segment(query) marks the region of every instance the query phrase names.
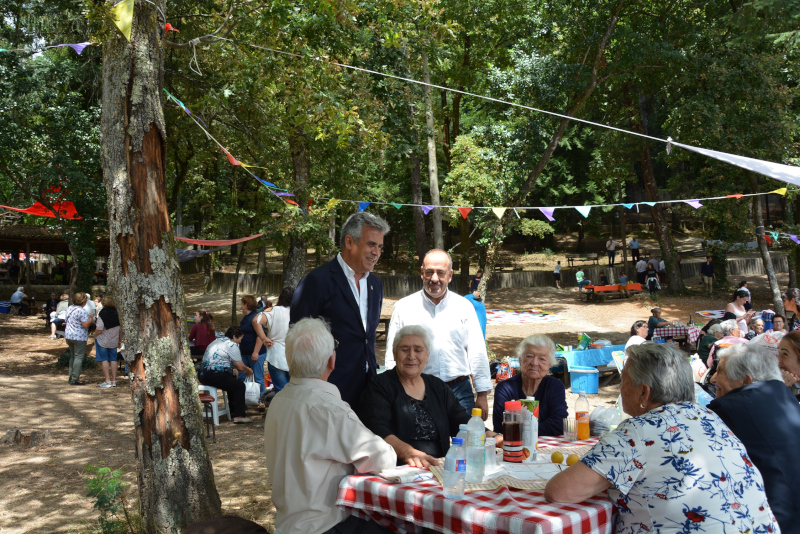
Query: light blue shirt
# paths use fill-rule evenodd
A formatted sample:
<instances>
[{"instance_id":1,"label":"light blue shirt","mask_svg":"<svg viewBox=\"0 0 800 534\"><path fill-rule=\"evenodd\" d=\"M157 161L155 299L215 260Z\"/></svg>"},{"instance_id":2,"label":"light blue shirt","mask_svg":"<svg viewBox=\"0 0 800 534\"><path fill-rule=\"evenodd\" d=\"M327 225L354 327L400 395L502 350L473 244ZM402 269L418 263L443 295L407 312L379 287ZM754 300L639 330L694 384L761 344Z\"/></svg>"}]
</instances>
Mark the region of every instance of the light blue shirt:
<instances>
[{"instance_id":1,"label":"light blue shirt","mask_svg":"<svg viewBox=\"0 0 800 534\"><path fill-rule=\"evenodd\" d=\"M632 239L629 243L629 247L632 249L638 249L639 247L639 243L636 239Z\"/></svg>"}]
</instances>

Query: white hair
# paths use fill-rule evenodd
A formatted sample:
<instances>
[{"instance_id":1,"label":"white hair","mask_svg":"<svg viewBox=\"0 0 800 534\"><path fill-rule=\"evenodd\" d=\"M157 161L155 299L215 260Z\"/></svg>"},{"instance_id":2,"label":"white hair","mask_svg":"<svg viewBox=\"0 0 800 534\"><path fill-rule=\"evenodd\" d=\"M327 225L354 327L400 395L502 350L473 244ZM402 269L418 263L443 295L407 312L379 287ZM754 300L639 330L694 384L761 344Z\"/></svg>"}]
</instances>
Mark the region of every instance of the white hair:
<instances>
[{"instance_id":1,"label":"white hair","mask_svg":"<svg viewBox=\"0 0 800 534\"><path fill-rule=\"evenodd\" d=\"M528 347L541 348L546 348L548 351L550 367L552 367L556 365L555 353L556 349L554 342L548 336L540 334L534 334L523 339L517 346L515 350L516 357L521 359L526 351Z\"/></svg>"},{"instance_id":2,"label":"white hair","mask_svg":"<svg viewBox=\"0 0 800 534\"><path fill-rule=\"evenodd\" d=\"M708 334L714 335L718 332L723 333L724 336L723 330L719 323L713 325L708 328Z\"/></svg>"},{"instance_id":3,"label":"white hair","mask_svg":"<svg viewBox=\"0 0 800 534\"><path fill-rule=\"evenodd\" d=\"M720 362L724 357L726 362L724 371L732 381L741 381L749 374L754 382L773 380L782 380L777 357L766 348L747 344L737 344L720 350L719 354Z\"/></svg>"},{"instance_id":4,"label":"white hair","mask_svg":"<svg viewBox=\"0 0 800 534\"><path fill-rule=\"evenodd\" d=\"M392 347L393 353L397 353L398 346L404 337L411 336L417 336L421 338L429 354L430 353L431 347L431 341L430 336L424 327L417 325L408 325L401 328L395 335Z\"/></svg>"},{"instance_id":5,"label":"white hair","mask_svg":"<svg viewBox=\"0 0 800 534\"><path fill-rule=\"evenodd\" d=\"M635 387L646 383L650 388L650 398L652 402L663 404L694 401L694 382L692 376L692 369L687 357L677 349L668 345L648 342L638 345L631 345L626 351L627 358L626 367L630 378Z\"/></svg>"},{"instance_id":6,"label":"white hair","mask_svg":"<svg viewBox=\"0 0 800 534\"><path fill-rule=\"evenodd\" d=\"M334 351L334 339L326 322L318 318L304 318L291 326L285 338L285 349L290 375L299 378L317 378L324 374L329 359Z\"/></svg>"},{"instance_id":7,"label":"white hair","mask_svg":"<svg viewBox=\"0 0 800 534\"><path fill-rule=\"evenodd\" d=\"M731 330L735 329L739 329L737 321L733 319L727 319L729 320L722 321L719 325L723 332L724 336L728 336L731 335Z\"/></svg>"},{"instance_id":8,"label":"white hair","mask_svg":"<svg viewBox=\"0 0 800 534\"><path fill-rule=\"evenodd\" d=\"M20 292L24 291L24 286L19 286L17 289L18 292Z\"/></svg>"},{"instance_id":9,"label":"white hair","mask_svg":"<svg viewBox=\"0 0 800 534\"><path fill-rule=\"evenodd\" d=\"M345 238L349 235L357 244L360 240L364 226L374 228L379 231L384 235L388 234L390 230L389 224L383 218L367 212L357 212L349 217L341 228L340 245L341 249L345 250Z\"/></svg>"}]
</instances>

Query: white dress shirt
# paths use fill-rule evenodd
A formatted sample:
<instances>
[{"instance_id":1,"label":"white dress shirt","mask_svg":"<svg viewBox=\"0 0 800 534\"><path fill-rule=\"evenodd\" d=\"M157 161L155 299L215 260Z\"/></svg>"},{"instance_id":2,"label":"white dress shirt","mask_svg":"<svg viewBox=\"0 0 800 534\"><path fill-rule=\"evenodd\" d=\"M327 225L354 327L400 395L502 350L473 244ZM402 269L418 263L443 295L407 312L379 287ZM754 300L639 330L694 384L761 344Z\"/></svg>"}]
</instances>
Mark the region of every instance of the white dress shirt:
<instances>
[{"instance_id":1,"label":"white dress shirt","mask_svg":"<svg viewBox=\"0 0 800 534\"><path fill-rule=\"evenodd\" d=\"M276 532L283 534L301 534L325 532L348 517L348 513L335 506L338 485L344 477L356 473L377 473L396 466L396 453L385 441L368 430L344 401L335 385L315 378L293 378L273 399L266 416L264 437L266 453L266 462L272 486L272 501L277 511L275 522Z\"/></svg>"},{"instance_id":2,"label":"white dress shirt","mask_svg":"<svg viewBox=\"0 0 800 534\"><path fill-rule=\"evenodd\" d=\"M492 385L485 343L475 310L467 299L448 290L439 304L434 304L423 290L399 300L395 305L389 327L385 360L385 365L387 370L395 367L392 347L394 338L399 329L407 325L420 325L428 331L432 346L429 360L423 372L437 377L446 382L462 376L473 376L476 392L491 391Z\"/></svg>"},{"instance_id":3,"label":"white dress shirt","mask_svg":"<svg viewBox=\"0 0 800 534\"><path fill-rule=\"evenodd\" d=\"M367 283L368 273L365 273L357 283L355 277L355 272L343 259L340 252L337 256L337 260L343 271L354 296L355 300L358 305L360 314L365 333L367 329L368 305L368 300Z\"/></svg>"}]
</instances>

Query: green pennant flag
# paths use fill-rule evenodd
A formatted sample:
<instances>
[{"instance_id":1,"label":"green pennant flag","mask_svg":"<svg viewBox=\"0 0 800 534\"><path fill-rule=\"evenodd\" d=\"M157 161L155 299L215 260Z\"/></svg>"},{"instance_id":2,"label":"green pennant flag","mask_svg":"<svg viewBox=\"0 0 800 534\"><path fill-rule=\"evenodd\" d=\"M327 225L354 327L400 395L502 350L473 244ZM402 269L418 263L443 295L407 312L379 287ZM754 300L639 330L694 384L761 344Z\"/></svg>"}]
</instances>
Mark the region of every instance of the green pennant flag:
<instances>
[{"instance_id":1,"label":"green pennant flag","mask_svg":"<svg viewBox=\"0 0 800 534\"><path fill-rule=\"evenodd\" d=\"M643 202L641 203L652 207L656 205L656 202Z\"/></svg>"},{"instance_id":2,"label":"green pennant flag","mask_svg":"<svg viewBox=\"0 0 800 534\"><path fill-rule=\"evenodd\" d=\"M400 209L403 205L398 203L393 202L390 204L396 208L396 209Z\"/></svg>"}]
</instances>

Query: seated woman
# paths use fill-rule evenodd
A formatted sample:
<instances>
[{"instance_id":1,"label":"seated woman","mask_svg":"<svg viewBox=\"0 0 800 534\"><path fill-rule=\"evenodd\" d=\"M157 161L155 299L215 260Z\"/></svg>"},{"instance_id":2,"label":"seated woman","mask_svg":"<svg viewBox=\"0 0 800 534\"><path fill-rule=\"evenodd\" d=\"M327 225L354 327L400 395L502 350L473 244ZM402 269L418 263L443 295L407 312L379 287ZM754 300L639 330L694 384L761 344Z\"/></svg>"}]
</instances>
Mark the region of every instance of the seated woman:
<instances>
[{"instance_id":1,"label":"seated woman","mask_svg":"<svg viewBox=\"0 0 800 534\"><path fill-rule=\"evenodd\" d=\"M671 532L703 531L717 533L731 532L725 525L734 525L736 532L778 532L778 527L766 497L762 475L753 465L742 443L714 413L694 403L694 386L691 367L685 355L673 347L662 344L645 344L629 347L620 387L623 409L632 416L602 438L581 460L552 478L545 488L545 498L552 502L578 503L605 490L617 509L616 532L633 532L656 531L659 526L668 527Z\"/></svg>"},{"instance_id":2,"label":"seated woman","mask_svg":"<svg viewBox=\"0 0 800 534\"><path fill-rule=\"evenodd\" d=\"M243 364L239 348L244 332L239 328L231 325L225 333L225 337L212 342L207 348L201 364L199 379L201 384L210 386L227 391L234 423L243 425L252 421L245 416L246 407L245 400L245 384L233 376L233 369L248 376L253 375L253 370Z\"/></svg>"},{"instance_id":3,"label":"seated woman","mask_svg":"<svg viewBox=\"0 0 800 534\"><path fill-rule=\"evenodd\" d=\"M69 305L69 294L65 292L61 295L59 303L57 304L56 311L51 313L50 318L51 322L50 323L51 334L49 339L53 340L57 338L56 333L57 327L65 324L66 320L66 312Z\"/></svg>"},{"instance_id":4,"label":"seated woman","mask_svg":"<svg viewBox=\"0 0 800 534\"><path fill-rule=\"evenodd\" d=\"M399 465L406 464L417 467L426 467L439 464L437 458L444 457L450 446L450 438L458 434L460 424L468 423L470 416L460 404L451 389L440 378L421 373L429 360L431 341L425 329L417 325L411 325L400 328L393 341L393 352L396 362L395 368L371 378L361 397L358 414L365 426L392 446L397 455ZM492 432L487 432L487 436L494 436Z\"/></svg>"},{"instance_id":5,"label":"seated woman","mask_svg":"<svg viewBox=\"0 0 800 534\"><path fill-rule=\"evenodd\" d=\"M796 331L792 331L781 339L779 346L778 357L779 367L781 371L784 382L794 395L800 399L800 332Z\"/></svg>"},{"instance_id":6,"label":"seated woman","mask_svg":"<svg viewBox=\"0 0 800 534\"><path fill-rule=\"evenodd\" d=\"M716 323L710 326L707 332L698 340L697 351L701 361L708 367L708 364L710 353L715 343L723 337L722 328L718 325L721 323Z\"/></svg>"},{"instance_id":7,"label":"seated woman","mask_svg":"<svg viewBox=\"0 0 800 534\"><path fill-rule=\"evenodd\" d=\"M563 434L563 419L568 417L564 385L560 380L548 374L550 367L555 366L555 343L546 335L531 335L522 340L515 351L520 363L520 373L509 379L502 381L496 386L494 396L493 425L494 431L501 434L505 402L523 399L531 396L540 402L539 425L538 433L542 436L554 436Z\"/></svg>"},{"instance_id":8,"label":"seated woman","mask_svg":"<svg viewBox=\"0 0 800 534\"><path fill-rule=\"evenodd\" d=\"M777 314L772 318L773 327L772 331L775 332L785 334L789 332L785 329L786 321L784 316Z\"/></svg>"},{"instance_id":9,"label":"seated woman","mask_svg":"<svg viewBox=\"0 0 800 534\"><path fill-rule=\"evenodd\" d=\"M640 320L634 322L631 328L630 333L631 336L625 345L625 349L633 345L638 345L646 342L647 338L648 330L648 326L646 322Z\"/></svg>"},{"instance_id":10,"label":"seated woman","mask_svg":"<svg viewBox=\"0 0 800 534\"><path fill-rule=\"evenodd\" d=\"M744 337L749 341L761 334L764 333L764 321L760 318L753 318L748 325L749 329L747 333Z\"/></svg>"},{"instance_id":11,"label":"seated woman","mask_svg":"<svg viewBox=\"0 0 800 534\"><path fill-rule=\"evenodd\" d=\"M195 323L192 328L189 335L189 340L195 343L190 349L191 355L203 355L210 344L216 340L216 336L213 317L210 313L203 311L197 311L195 315Z\"/></svg>"},{"instance_id":12,"label":"seated woman","mask_svg":"<svg viewBox=\"0 0 800 534\"><path fill-rule=\"evenodd\" d=\"M661 318L661 312L660 308L654 308L650 310L652 315L648 320L648 332L646 338L648 341L652 339L654 330L658 328L664 327L669 325L669 323Z\"/></svg>"},{"instance_id":13,"label":"seated woman","mask_svg":"<svg viewBox=\"0 0 800 534\"><path fill-rule=\"evenodd\" d=\"M734 300L726 305L725 312L734 314L737 320L740 336L743 337L748 333L748 322L752 319L756 312L746 310L745 305L749 298L749 292L739 289L734 294Z\"/></svg>"}]
</instances>

